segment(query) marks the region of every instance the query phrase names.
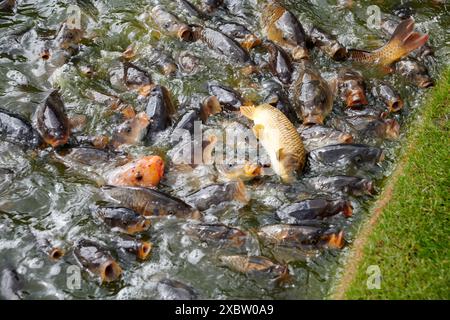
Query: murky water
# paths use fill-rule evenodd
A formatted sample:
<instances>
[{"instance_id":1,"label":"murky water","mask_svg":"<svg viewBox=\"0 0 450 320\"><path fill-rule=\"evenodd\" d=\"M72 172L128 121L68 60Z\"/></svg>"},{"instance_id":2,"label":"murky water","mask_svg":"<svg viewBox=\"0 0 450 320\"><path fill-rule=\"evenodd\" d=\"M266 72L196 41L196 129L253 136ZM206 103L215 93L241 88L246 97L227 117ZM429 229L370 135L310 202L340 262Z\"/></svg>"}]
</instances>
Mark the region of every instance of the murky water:
<instances>
[{"instance_id":1,"label":"murky water","mask_svg":"<svg viewBox=\"0 0 450 320\"><path fill-rule=\"evenodd\" d=\"M220 254L237 252L255 255L262 254L281 260L292 252L284 253L261 247L256 240L251 240L239 249L216 249L187 236L183 230L188 221L173 219L156 220L151 229L138 237L155 244L149 261L140 262L132 255L116 250L113 245L118 235L100 223L90 213L89 207L98 201L99 188L93 172L101 172L101 166L93 169L67 167L55 160L51 149L30 152L2 141L0 145L0 167L10 169L12 173L0 171L0 268L14 267L23 281L22 297L26 299L81 299L92 298L117 299L160 299L156 284L162 277L178 280L195 288L202 298L226 299L231 298L320 299L326 296L349 246L341 250L321 250L298 254L288 266L294 282L278 288L265 279L257 279L236 273L221 266L217 259ZM212 80L236 88L249 100L260 102L264 95L263 84L274 78L268 72L260 76L243 76L239 67L216 55L199 43L186 43L159 34L150 22L149 13L153 6L160 3L189 23L214 25L213 21L203 21L191 16L174 1L81 0L73 1L20 1L15 14L0 13L0 106L30 119L49 88L60 87L70 117L86 115L88 120L80 135L110 135L119 123L109 108L90 98L92 91L115 95L138 108L136 92L125 90L110 81L110 75L120 67L119 56L132 43L143 53L139 64L151 73L154 82L167 86L179 107L177 117L181 115L193 97L207 94L206 83ZM375 48L384 43L386 36L379 30L366 28L367 6L379 5L385 17L389 17L397 1L359 1L350 9L339 8L335 1L318 0L314 1L285 1L306 27L317 25L335 34L346 47ZM253 232L258 227L275 222L274 213L278 207L315 193L303 185L306 180L321 175L307 171L291 188L282 187L276 178L267 178L246 184L252 200L246 205L229 203L203 212L207 222L220 222ZM70 245L82 237L98 241L110 249L124 270L121 281L102 286L97 279L83 271L79 290L70 286L68 267L75 264ZM449 59L449 13L443 4L436 4L432 1L412 1L418 30L430 34L430 43L435 49L435 59L426 62L434 79ZM82 9L82 23L87 33L81 51L65 65L56 60L45 63L39 56L45 41L55 36L61 24L67 17L67 9L70 4L77 4ZM212 167L199 166L192 172L176 171L169 166L161 188L181 198L214 182L218 175ZM150 47L156 47L176 59L186 51L199 58L200 63L195 73L164 76L151 63ZM374 179L378 193L392 169L403 141L376 141L370 137L356 136L355 141L382 147L387 158L377 169L356 173L361 177ZM418 89L394 75L386 77L405 98L405 106L400 113L388 116L399 121L403 135L415 109L420 107L424 90ZM355 209L351 218L337 216L324 221L333 227L344 230L347 243L351 245L357 227L367 216L372 197L349 197ZM65 258L57 262L50 261L37 247L30 229L42 231L67 251ZM245 15L226 13L226 18L244 24L257 35L261 35L257 0L244 0L242 4ZM156 154L164 156L169 146L168 132L162 134L152 146L141 145L124 148L133 156ZM313 54L315 65L326 79L332 79L341 65L315 50ZM212 118L205 128L217 132L239 120L239 116L224 115ZM328 124L345 115L340 100L335 99L333 114L326 120ZM91 64L96 73L90 80L81 74L80 68ZM383 106L370 95L368 110L383 110ZM252 52L253 61L262 61L264 50L256 50ZM369 93L376 79L367 79Z\"/></svg>"}]
</instances>

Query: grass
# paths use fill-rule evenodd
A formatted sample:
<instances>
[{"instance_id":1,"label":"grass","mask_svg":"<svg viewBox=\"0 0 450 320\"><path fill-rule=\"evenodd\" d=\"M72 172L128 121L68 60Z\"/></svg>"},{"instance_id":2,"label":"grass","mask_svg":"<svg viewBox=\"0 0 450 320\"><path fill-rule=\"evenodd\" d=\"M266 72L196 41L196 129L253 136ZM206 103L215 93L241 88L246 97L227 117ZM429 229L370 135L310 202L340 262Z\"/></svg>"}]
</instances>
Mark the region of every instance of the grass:
<instances>
[{"instance_id":1,"label":"grass","mask_svg":"<svg viewBox=\"0 0 450 320\"><path fill-rule=\"evenodd\" d=\"M350 276L345 280L346 268L340 284L335 291L334 298L359 299L450 299L450 210L449 205L450 183L450 131L448 118L450 114L450 68L446 68L437 85L430 93L428 101L419 112L418 119L412 126L407 140L408 144L404 150L402 159L394 174L374 208L374 215L378 217L367 223L362 229L366 231L358 253L351 258L356 258ZM367 285L369 275L365 273L371 265L379 266L381 273L381 288L368 290Z\"/></svg>"}]
</instances>

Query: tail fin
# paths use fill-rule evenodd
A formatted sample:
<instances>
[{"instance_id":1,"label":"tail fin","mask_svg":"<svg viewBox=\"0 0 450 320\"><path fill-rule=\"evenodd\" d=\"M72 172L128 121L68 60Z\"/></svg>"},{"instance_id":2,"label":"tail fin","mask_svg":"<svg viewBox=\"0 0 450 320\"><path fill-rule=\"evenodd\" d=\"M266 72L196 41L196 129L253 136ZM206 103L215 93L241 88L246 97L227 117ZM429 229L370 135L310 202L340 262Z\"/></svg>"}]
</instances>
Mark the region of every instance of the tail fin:
<instances>
[{"instance_id":1,"label":"tail fin","mask_svg":"<svg viewBox=\"0 0 450 320\"><path fill-rule=\"evenodd\" d=\"M386 46L389 47L399 47L399 51L403 53L401 57L405 56L414 50L424 45L427 41L429 37L427 34L421 34L413 31L415 24L414 18L410 17L399 24L395 30L390 40Z\"/></svg>"},{"instance_id":2,"label":"tail fin","mask_svg":"<svg viewBox=\"0 0 450 320\"><path fill-rule=\"evenodd\" d=\"M242 115L252 120L253 120L255 111L256 111L256 107L254 106L241 106L240 110Z\"/></svg>"},{"instance_id":3,"label":"tail fin","mask_svg":"<svg viewBox=\"0 0 450 320\"><path fill-rule=\"evenodd\" d=\"M238 180L236 183L235 188L235 199L240 202L245 204L249 202L249 197L248 197L246 188L242 180Z\"/></svg>"}]
</instances>

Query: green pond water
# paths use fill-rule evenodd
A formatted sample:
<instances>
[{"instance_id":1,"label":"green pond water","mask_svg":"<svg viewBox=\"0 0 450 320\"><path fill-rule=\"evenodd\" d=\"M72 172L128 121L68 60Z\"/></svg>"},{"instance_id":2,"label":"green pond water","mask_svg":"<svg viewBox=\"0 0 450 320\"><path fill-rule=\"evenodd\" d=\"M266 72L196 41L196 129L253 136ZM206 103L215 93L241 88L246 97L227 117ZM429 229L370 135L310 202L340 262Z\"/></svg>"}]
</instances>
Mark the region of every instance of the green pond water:
<instances>
[{"instance_id":1,"label":"green pond water","mask_svg":"<svg viewBox=\"0 0 450 320\"><path fill-rule=\"evenodd\" d=\"M270 281L236 273L221 266L217 258L220 254L239 253L254 255L262 254L278 260L293 253L282 253L262 247L254 238L239 249L214 248L188 236L183 231L187 221L175 219L164 219L154 222L151 229L138 237L154 244L152 255L146 262L136 261L134 256L115 249L113 244L118 235L94 218L88 209L100 199L96 173L102 169L68 167L55 160L51 149L28 151L0 140L0 168L11 169L12 174L0 174L0 268L14 268L22 280L20 296L24 299L158 299L157 282L166 277L193 286L201 298L214 299L324 299L328 294L361 222L368 217L368 209L375 197L349 197L354 207L354 215L347 219L339 215L324 222L344 231L347 245L343 250L318 250L307 254L295 252L299 257L288 263L293 282L283 286L274 286ZM90 99L90 91L113 94L139 109L136 92L115 86L110 77L112 71L118 68L121 54L130 44L145 52L145 48L157 47L177 60L180 55L187 52L199 58L199 66L194 74L177 73L171 77L161 74L144 54L139 61L152 76L154 82L167 86L179 108L176 117L181 115L193 96L207 95L206 82L213 81L235 88L251 101L260 102L264 96L264 84L274 79L270 72L244 77L238 66L199 43L187 43L159 34L149 18L151 7L161 3L185 22L213 26L213 21L204 21L191 16L174 1L81 0L75 1L19 1L15 14L0 13L0 106L30 119L50 88L60 87L69 116L86 115L87 125L75 135L111 135L119 123L106 105ZM315 24L336 35L339 41L348 48L377 48L387 40L382 30L367 28L367 7L378 5L384 19L396 18L391 14L400 1L355 1L352 8L340 8L335 1L286 1L286 5L307 28ZM274 212L280 207L311 192L300 188L285 189L274 176L246 184L251 200L247 205L231 203L204 212L206 222L221 222L250 232L263 225L275 223ZM369 172L357 172L360 177L373 179L378 193L392 170L404 141L403 137L416 109L420 107L426 90L417 88L394 74L384 78L397 89L406 102L401 113L389 116L401 123L400 140L378 142L368 137L355 137L355 141L380 146L387 157L379 167ZM123 269L121 280L107 285L82 270L79 289L68 285L69 267L77 264L72 254L72 245L80 238L93 239L108 247ZM435 50L434 58L426 62L431 77L437 80L440 70L448 63L450 22L448 9L445 4L431 1L411 1L417 29L430 35L430 44ZM74 4L81 9L82 24L85 35L80 52L63 65L53 65L40 59L39 54L45 42L56 35L60 26L67 18L67 7ZM200 166L192 172L176 171L168 165L161 189L181 198L212 183L216 174L212 167ZM260 6L257 0L243 0L241 14L221 10L225 18L245 25L257 35L262 36L259 24ZM67 251L65 257L54 263L38 249L31 229L43 232ZM157 154L165 156L170 136L169 129L151 145L128 146L123 150L134 156ZM317 50L313 50L312 59L324 78L330 80L342 64L331 60ZM230 115L218 115L204 129L218 131L236 121L237 117ZM333 113L326 122L344 116L342 102L335 98ZM90 80L81 74L80 66L91 65L97 74ZM253 50L250 56L257 62L265 58L264 50ZM369 94L369 109L377 110L384 107ZM307 172L293 184L301 186L303 180L320 175ZM367 77L368 93L377 79ZM364 73L372 77L370 70Z\"/></svg>"}]
</instances>

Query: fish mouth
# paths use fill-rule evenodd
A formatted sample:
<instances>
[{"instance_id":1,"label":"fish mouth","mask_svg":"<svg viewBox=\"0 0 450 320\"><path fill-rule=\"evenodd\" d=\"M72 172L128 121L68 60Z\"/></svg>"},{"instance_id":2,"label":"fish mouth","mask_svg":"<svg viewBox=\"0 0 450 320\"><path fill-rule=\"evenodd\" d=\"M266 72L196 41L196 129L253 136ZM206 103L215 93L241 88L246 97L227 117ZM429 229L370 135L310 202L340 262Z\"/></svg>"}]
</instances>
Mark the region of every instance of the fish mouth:
<instances>
[{"instance_id":1,"label":"fish mouth","mask_svg":"<svg viewBox=\"0 0 450 320\"><path fill-rule=\"evenodd\" d=\"M149 256L152 250L153 246L151 243L147 242L141 242L138 249L137 254L138 259L142 260L146 260Z\"/></svg>"},{"instance_id":2,"label":"fish mouth","mask_svg":"<svg viewBox=\"0 0 450 320\"><path fill-rule=\"evenodd\" d=\"M390 112L397 112L399 111L403 108L404 104L402 100L400 99L397 99L389 101L388 105Z\"/></svg>"},{"instance_id":3,"label":"fish mouth","mask_svg":"<svg viewBox=\"0 0 450 320\"><path fill-rule=\"evenodd\" d=\"M309 115L303 118L303 124L306 125L323 125L324 119L325 118L321 115Z\"/></svg>"},{"instance_id":4,"label":"fish mouth","mask_svg":"<svg viewBox=\"0 0 450 320\"><path fill-rule=\"evenodd\" d=\"M347 97L346 101L347 107L351 108L356 107L360 107L368 104L367 98L366 98L365 94L361 91L356 91L356 92L349 93L351 94Z\"/></svg>"},{"instance_id":5,"label":"fish mouth","mask_svg":"<svg viewBox=\"0 0 450 320\"><path fill-rule=\"evenodd\" d=\"M342 142L340 143L349 144L353 143L353 139L354 140L352 135L348 134L345 134L341 137L340 141Z\"/></svg>"},{"instance_id":6,"label":"fish mouth","mask_svg":"<svg viewBox=\"0 0 450 320\"><path fill-rule=\"evenodd\" d=\"M63 250L59 248L54 248L50 251L49 255L51 259L56 261L57 260L61 259L64 255L64 250Z\"/></svg>"},{"instance_id":7,"label":"fish mouth","mask_svg":"<svg viewBox=\"0 0 450 320\"><path fill-rule=\"evenodd\" d=\"M434 82L431 80L427 80L429 79L420 81L419 86L419 87L423 88L427 88L432 87L434 86Z\"/></svg>"},{"instance_id":8,"label":"fish mouth","mask_svg":"<svg viewBox=\"0 0 450 320\"><path fill-rule=\"evenodd\" d=\"M113 260L104 263L101 267L100 275L101 277L102 282L111 282L116 280L121 276L122 270L120 266Z\"/></svg>"},{"instance_id":9,"label":"fish mouth","mask_svg":"<svg viewBox=\"0 0 450 320\"><path fill-rule=\"evenodd\" d=\"M190 41L192 38L192 30L189 26L185 25L180 28L178 32L178 37L183 41Z\"/></svg>"}]
</instances>

